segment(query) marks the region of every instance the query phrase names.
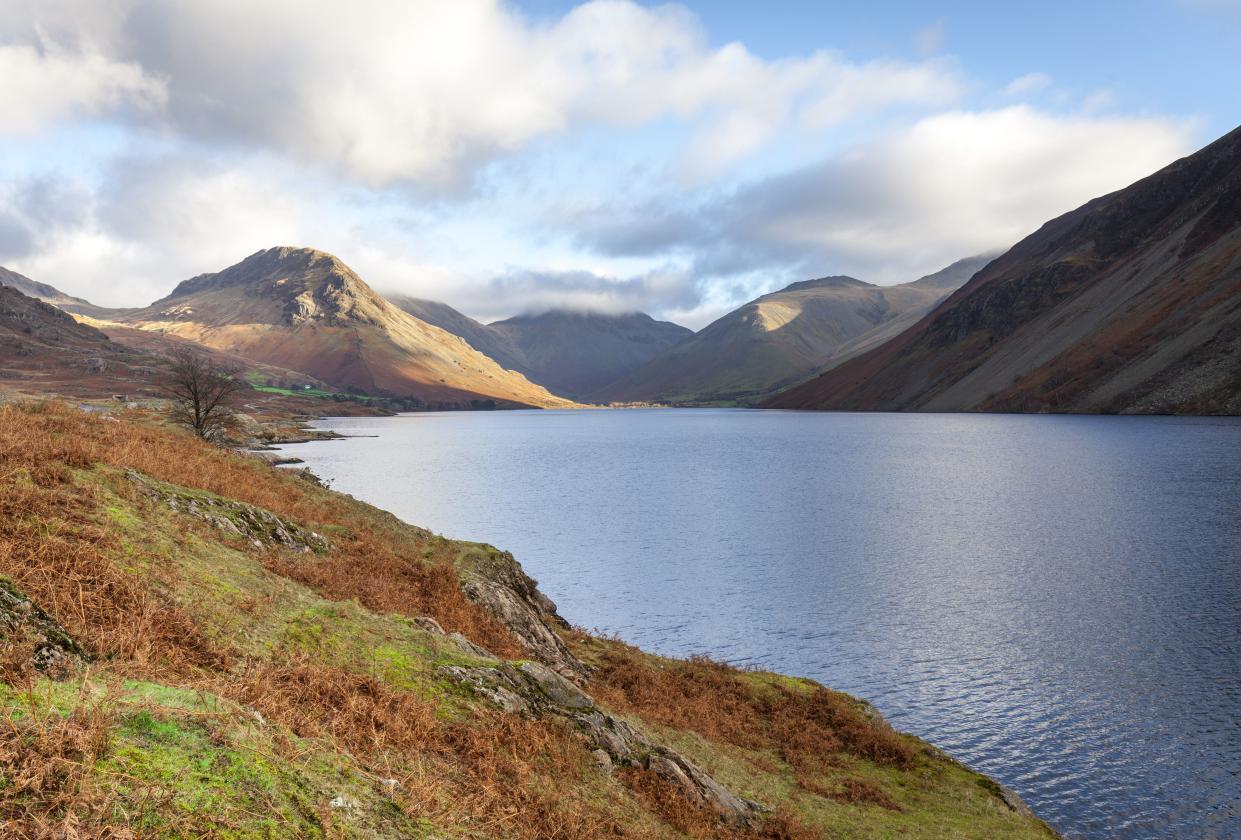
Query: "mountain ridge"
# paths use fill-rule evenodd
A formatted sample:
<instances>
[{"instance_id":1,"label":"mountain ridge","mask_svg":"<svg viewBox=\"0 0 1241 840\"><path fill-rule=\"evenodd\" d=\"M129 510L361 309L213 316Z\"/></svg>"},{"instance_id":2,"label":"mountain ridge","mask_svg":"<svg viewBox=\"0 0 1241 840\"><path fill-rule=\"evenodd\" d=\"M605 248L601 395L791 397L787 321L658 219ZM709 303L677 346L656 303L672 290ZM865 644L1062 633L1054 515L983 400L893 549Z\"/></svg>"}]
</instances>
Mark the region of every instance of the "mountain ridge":
<instances>
[{"instance_id":1,"label":"mountain ridge","mask_svg":"<svg viewBox=\"0 0 1241 840\"><path fill-rule=\"evenodd\" d=\"M813 374L836 360L839 352L892 321L924 313L990 259L982 255L961 260L936 273L906 284L880 286L842 275L799 281L754 299L713 322L698 333L594 396L604 401L640 401L686 403L752 400Z\"/></svg>"},{"instance_id":2,"label":"mountain ridge","mask_svg":"<svg viewBox=\"0 0 1241 840\"><path fill-rule=\"evenodd\" d=\"M1241 131L1237 130L1123 189L1095 199L1048 222L998 258L916 324L887 343L765 403L769 407L874 410L1195 413L1241 412L1241 375L1235 362L1241 343Z\"/></svg>"},{"instance_id":3,"label":"mountain ridge","mask_svg":"<svg viewBox=\"0 0 1241 840\"><path fill-rule=\"evenodd\" d=\"M614 314L559 308L518 315L487 324L472 319L444 303L392 293L387 298L407 312L459 336L506 367L518 371L557 394L583 400L693 333L674 322L661 321L641 312Z\"/></svg>"},{"instance_id":4,"label":"mountain ridge","mask_svg":"<svg viewBox=\"0 0 1241 840\"><path fill-rule=\"evenodd\" d=\"M171 334L277 366L305 373L333 386L354 392L419 400L432 407L471 407L492 401L500 407L562 407L574 404L504 368L457 336L410 315L385 300L337 257L314 249L282 246L261 250L222 271L197 275L177 285L170 294L143 309L121 311L115 320L122 325Z\"/></svg>"}]
</instances>

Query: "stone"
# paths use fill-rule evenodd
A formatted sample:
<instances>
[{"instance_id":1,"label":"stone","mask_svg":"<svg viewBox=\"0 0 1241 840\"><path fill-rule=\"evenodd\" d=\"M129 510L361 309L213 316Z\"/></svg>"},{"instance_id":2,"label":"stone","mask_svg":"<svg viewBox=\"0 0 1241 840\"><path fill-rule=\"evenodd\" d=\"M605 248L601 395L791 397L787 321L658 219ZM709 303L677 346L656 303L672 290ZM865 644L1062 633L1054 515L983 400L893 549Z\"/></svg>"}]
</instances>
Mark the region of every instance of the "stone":
<instances>
[{"instance_id":1,"label":"stone","mask_svg":"<svg viewBox=\"0 0 1241 840\"><path fill-rule=\"evenodd\" d=\"M613 771L614 767L612 760L608 752L598 747L591 752L592 759L597 767L604 772L609 774Z\"/></svg>"},{"instance_id":2,"label":"stone","mask_svg":"<svg viewBox=\"0 0 1241 840\"><path fill-rule=\"evenodd\" d=\"M486 659L496 659L496 657L488 650L470 640L462 634L458 632L453 632L447 636L463 652L469 655Z\"/></svg>"},{"instance_id":3,"label":"stone","mask_svg":"<svg viewBox=\"0 0 1241 840\"><path fill-rule=\"evenodd\" d=\"M593 758L602 767L602 758L606 757L608 769L618 766L642 767L658 774L681 790L692 800L713 808L726 820L735 824L747 824L757 815L768 810L759 803L737 796L692 762L678 753L654 742L630 724L598 709L593 699L575 685L549 668L537 663L526 662L519 665L507 662L498 667L467 668L458 666L444 666L438 672L470 687L478 694L506 711L532 717L553 715L568 720L584 735Z\"/></svg>"},{"instance_id":4,"label":"stone","mask_svg":"<svg viewBox=\"0 0 1241 840\"><path fill-rule=\"evenodd\" d=\"M12 580L0 575L0 643L9 648L29 645L31 650L29 662L32 667L54 679L65 679L76 673L91 657L50 615L28 598Z\"/></svg>"},{"instance_id":5,"label":"stone","mask_svg":"<svg viewBox=\"0 0 1241 840\"><path fill-rule=\"evenodd\" d=\"M416 616L411 619L412 624L422 630L440 635L445 635L445 632L440 624L433 618L429 616Z\"/></svg>"},{"instance_id":6,"label":"stone","mask_svg":"<svg viewBox=\"0 0 1241 840\"><path fill-rule=\"evenodd\" d=\"M244 537L257 551L269 547L282 548L303 553L322 552L331 549L328 540L316 532L303 528L263 508L158 481L131 469L127 471L127 476L147 497L164 504L172 510L198 518L229 534Z\"/></svg>"},{"instance_id":7,"label":"stone","mask_svg":"<svg viewBox=\"0 0 1241 840\"><path fill-rule=\"evenodd\" d=\"M473 601L488 610L528 648L532 656L571 680L584 680L590 670L573 655L553 627L568 628L568 623L557 613L555 603L538 589L536 581L528 576L511 554L488 548L463 557L462 591Z\"/></svg>"},{"instance_id":8,"label":"stone","mask_svg":"<svg viewBox=\"0 0 1241 840\"><path fill-rule=\"evenodd\" d=\"M588 672L585 666L573 656L559 636L545 623L537 609L517 592L502 584L486 580L476 576L467 576L462 585L462 590L471 600L487 609L506 627L521 640L534 656L566 676L581 678Z\"/></svg>"},{"instance_id":9,"label":"stone","mask_svg":"<svg viewBox=\"0 0 1241 840\"><path fill-rule=\"evenodd\" d=\"M580 689L562 676L544 665L533 662L525 662L519 667L520 671L536 683L540 690L556 705L571 709L589 709L594 707L594 700Z\"/></svg>"}]
</instances>

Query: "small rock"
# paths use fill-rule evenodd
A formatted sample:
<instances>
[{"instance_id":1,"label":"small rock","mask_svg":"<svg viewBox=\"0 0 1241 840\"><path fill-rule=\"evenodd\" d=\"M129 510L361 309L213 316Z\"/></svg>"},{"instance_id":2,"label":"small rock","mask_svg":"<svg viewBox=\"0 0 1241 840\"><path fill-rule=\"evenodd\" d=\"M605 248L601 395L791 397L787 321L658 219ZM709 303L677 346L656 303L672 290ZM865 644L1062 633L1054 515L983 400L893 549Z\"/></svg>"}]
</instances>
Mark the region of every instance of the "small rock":
<instances>
[{"instance_id":1,"label":"small rock","mask_svg":"<svg viewBox=\"0 0 1241 840\"><path fill-rule=\"evenodd\" d=\"M356 807L356 803L351 799L343 795L341 795L334 798L329 802L329 806L333 809L340 810L351 810Z\"/></svg>"},{"instance_id":2,"label":"small rock","mask_svg":"<svg viewBox=\"0 0 1241 840\"><path fill-rule=\"evenodd\" d=\"M481 658L490 659L496 658L490 651L476 644L459 632L453 632L447 636L456 644L456 646L467 654Z\"/></svg>"},{"instance_id":3,"label":"small rock","mask_svg":"<svg viewBox=\"0 0 1241 840\"><path fill-rule=\"evenodd\" d=\"M441 635L445 633L441 625L433 618L429 616L416 616L411 619L413 625L423 630Z\"/></svg>"},{"instance_id":4,"label":"small rock","mask_svg":"<svg viewBox=\"0 0 1241 840\"><path fill-rule=\"evenodd\" d=\"M592 751L591 755L594 762L598 768L606 773L612 773L614 766L611 758L606 750L600 748Z\"/></svg>"}]
</instances>

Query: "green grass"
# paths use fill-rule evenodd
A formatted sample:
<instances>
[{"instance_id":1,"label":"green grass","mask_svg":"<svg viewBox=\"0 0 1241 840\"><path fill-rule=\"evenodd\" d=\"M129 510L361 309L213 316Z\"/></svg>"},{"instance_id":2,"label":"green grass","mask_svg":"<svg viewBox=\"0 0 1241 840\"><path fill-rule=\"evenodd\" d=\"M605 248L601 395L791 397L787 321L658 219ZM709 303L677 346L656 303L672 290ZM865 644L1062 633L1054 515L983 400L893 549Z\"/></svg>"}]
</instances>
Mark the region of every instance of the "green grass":
<instances>
[{"instance_id":1,"label":"green grass","mask_svg":"<svg viewBox=\"0 0 1241 840\"><path fill-rule=\"evenodd\" d=\"M27 693L0 686L0 709L15 720L33 716L43 720L70 715L87 701L111 715L106 747L89 771L106 792L111 824L149 836L165 838L218 837L227 840L274 840L289 837L327 837L326 826L345 838L402 837L420 838L430 835L430 826L404 815L376 780L330 743L298 738L280 727L263 723L239 706L214 695L140 681L111 682L92 679L77 683L39 682ZM348 800L350 808L332 808L332 800Z\"/></svg>"}]
</instances>

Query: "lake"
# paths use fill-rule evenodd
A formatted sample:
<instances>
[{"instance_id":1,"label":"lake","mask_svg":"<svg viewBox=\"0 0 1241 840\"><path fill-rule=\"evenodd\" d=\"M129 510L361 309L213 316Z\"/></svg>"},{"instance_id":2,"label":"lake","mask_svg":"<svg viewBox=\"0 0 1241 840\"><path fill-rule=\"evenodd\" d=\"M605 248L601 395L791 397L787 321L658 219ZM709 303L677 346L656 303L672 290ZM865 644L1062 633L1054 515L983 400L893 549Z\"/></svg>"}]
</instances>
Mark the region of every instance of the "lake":
<instances>
[{"instance_id":1,"label":"lake","mask_svg":"<svg viewBox=\"0 0 1241 840\"><path fill-rule=\"evenodd\" d=\"M708 652L722 659L810 677L873 701L897 728L916 733L1017 790L1039 814L1070 838L1241 838L1241 420L1209 418L859 414L667 409L448 413L323 420L319 425L359 438L286 447L334 486L447 536L488 542L512 551L570 621L669 655Z\"/></svg>"}]
</instances>

